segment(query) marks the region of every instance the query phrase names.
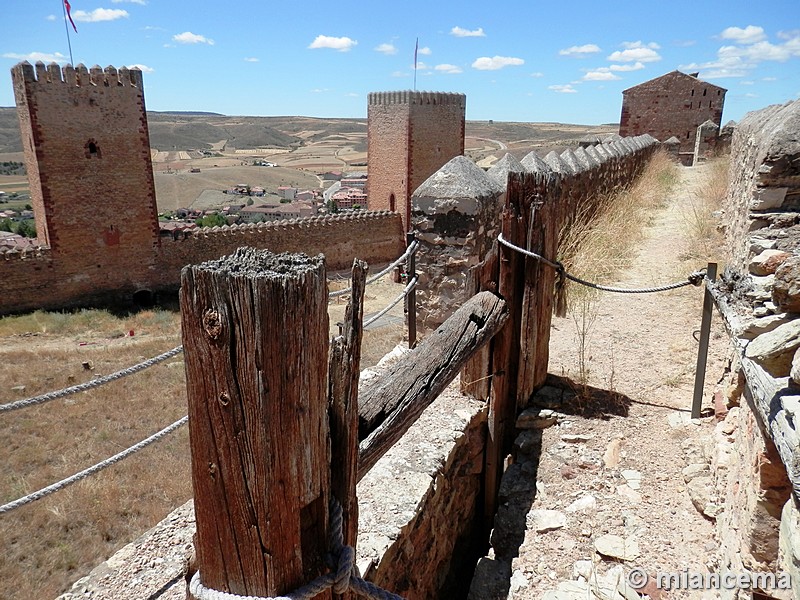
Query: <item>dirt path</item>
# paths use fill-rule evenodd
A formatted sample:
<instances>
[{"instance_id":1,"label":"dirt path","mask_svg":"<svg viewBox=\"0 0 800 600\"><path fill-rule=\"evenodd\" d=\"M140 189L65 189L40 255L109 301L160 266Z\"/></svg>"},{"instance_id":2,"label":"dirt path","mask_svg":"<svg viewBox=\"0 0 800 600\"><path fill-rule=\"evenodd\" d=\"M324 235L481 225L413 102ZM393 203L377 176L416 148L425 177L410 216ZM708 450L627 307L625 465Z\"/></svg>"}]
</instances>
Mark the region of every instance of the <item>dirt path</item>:
<instances>
[{"instance_id":1,"label":"dirt path","mask_svg":"<svg viewBox=\"0 0 800 600\"><path fill-rule=\"evenodd\" d=\"M517 525L525 529L524 538L509 532L507 542L512 542L508 558L512 558L509 598L554 600L586 597L569 595L576 579L603 584L610 572L624 575L637 566L649 572L690 570L703 572L712 566L716 546L713 520L701 515L693 505L681 470L690 462L703 462L702 453L709 455L713 417L689 423L697 348L693 333L700 328L702 288L687 287L661 294L601 294L590 312L595 316L587 335L588 384L604 391L594 400L566 400L555 408L564 414L557 426L543 430L540 448L514 466L521 482L535 474L535 489L529 489L524 518L508 509L508 523L496 522L495 539L503 538L503 527ZM680 260L687 246L683 208L703 175L703 169L681 169L681 180L667 204L654 215L630 267L613 285L621 287L653 286L680 280L689 273L706 265ZM550 372L578 380L578 334L574 318L553 319ZM710 408L713 388L721 373L726 340L719 322L714 326L703 407ZM596 541L607 533L622 538L628 551L639 549L629 559L602 557L596 550ZM701 598L688 592L671 592L669 598ZM623 598L610 593L609 599Z\"/></svg>"}]
</instances>

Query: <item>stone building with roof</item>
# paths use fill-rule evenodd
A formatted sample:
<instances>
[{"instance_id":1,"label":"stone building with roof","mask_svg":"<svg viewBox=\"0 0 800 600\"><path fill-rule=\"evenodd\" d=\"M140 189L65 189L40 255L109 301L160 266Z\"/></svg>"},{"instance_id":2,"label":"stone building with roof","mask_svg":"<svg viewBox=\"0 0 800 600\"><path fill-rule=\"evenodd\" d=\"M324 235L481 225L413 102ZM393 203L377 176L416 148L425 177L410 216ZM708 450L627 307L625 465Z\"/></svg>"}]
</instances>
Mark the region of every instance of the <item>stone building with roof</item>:
<instances>
[{"instance_id":1,"label":"stone building with roof","mask_svg":"<svg viewBox=\"0 0 800 600\"><path fill-rule=\"evenodd\" d=\"M720 129L726 89L698 79L699 73L686 74L676 70L656 78L624 90L621 113L619 135L623 137L650 134L662 142L674 136L680 141L679 154L684 164L692 164L695 148L698 127L709 120Z\"/></svg>"}]
</instances>

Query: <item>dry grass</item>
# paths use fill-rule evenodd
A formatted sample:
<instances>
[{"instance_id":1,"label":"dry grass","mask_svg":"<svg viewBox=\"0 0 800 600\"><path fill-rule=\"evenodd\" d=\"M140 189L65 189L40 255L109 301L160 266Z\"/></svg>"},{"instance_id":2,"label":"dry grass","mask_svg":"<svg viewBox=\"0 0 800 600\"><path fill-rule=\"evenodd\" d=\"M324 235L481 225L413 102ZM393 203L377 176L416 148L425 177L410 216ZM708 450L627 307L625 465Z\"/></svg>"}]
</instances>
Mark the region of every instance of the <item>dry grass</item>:
<instances>
[{"instance_id":1,"label":"dry grass","mask_svg":"<svg viewBox=\"0 0 800 600\"><path fill-rule=\"evenodd\" d=\"M0 516L0 599L55 598L75 581L192 497L187 428L183 428L126 460L46 498ZM96 389L37 406L0 414L0 461L4 466L0 481L0 504L9 502L90 466L134 444L187 414L183 362L180 355L165 362ZM166 351L180 343L180 314L167 311L147 311L121 318L97 309L66 313L39 312L0 319L0 404L73 385L124 368ZM373 364L402 340L403 326L398 324L365 332L362 350L364 367ZM372 291L367 300L369 312L385 305L384 295L394 297L400 287L381 282L377 287L386 287L385 294ZM91 363L92 370L84 369L83 362Z\"/></svg>"},{"instance_id":2,"label":"dry grass","mask_svg":"<svg viewBox=\"0 0 800 600\"><path fill-rule=\"evenodd\" d=\"M608 283L617 274L631 263L637 244L650 220L653 210L664 205L671 189L679 180L679 168L665 152L658 150L643 173L630 187L587 203L583 213L579 213L561 234L559 256L567 271L583 279L598 283ZM575 323L579 341L578 380L585 385L588 381L589 375L587 350L597 312L596 301L599 291L568 281L566 285L568 314ZM595 214L589 219L590 212Z\"/></svg>"},{"instance_id":3,"label":"dry grass","mask_svg":"<svg viewBox=\"0 0 800 600\"><path fill-rule=\"evenodd\" d=\"M687 252L681 257L687 260L700 258L709 262L722 263L724 247L724 235L718 226L720 219L716 216L721 209L727 192L729 165L729 155L715 159L707 164L702 178L694 193L689 193L682 211L682 217L686 225L688 244Z\"/></svg>"}]
</instances>

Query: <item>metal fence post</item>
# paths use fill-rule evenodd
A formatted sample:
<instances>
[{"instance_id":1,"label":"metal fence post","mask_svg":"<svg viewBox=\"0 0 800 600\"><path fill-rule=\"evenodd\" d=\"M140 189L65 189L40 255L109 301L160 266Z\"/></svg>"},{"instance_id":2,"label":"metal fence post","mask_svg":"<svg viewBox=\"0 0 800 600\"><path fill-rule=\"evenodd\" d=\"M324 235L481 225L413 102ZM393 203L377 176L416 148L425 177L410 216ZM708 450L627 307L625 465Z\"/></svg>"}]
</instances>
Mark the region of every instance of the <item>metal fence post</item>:
<instances>
[{"instance_id":1,"label":"metal fence post","mask_svg":"<svg viewBox=\"0 0 800 600\"><path fill-rule=\"evenodd\" d=\"M406 310L408 322L408 343L409 349L413 349L416 345L417 332L416 323L416 295L414 286L409 292L406 297ZM415 251L409 254L407 266L407 282L412 281L416 274L416 268ZM407 232L407 248L415 241L415 234L412 232Z\"/></svg>"},{"instance_id":2,"label":"metal fence post","mask_svg":"<svg viewBox=\"0 0 800 600\"><path fill-rule=\"evenodd\" d=\"M704 384L707 362L713 304L713 297L708 289L708 285L716 280L717 270L717 263L708 263L705 281L705 288L702 319L698 352L691 418L700 418L702 405Z\"/></svg>"}]
</instances>

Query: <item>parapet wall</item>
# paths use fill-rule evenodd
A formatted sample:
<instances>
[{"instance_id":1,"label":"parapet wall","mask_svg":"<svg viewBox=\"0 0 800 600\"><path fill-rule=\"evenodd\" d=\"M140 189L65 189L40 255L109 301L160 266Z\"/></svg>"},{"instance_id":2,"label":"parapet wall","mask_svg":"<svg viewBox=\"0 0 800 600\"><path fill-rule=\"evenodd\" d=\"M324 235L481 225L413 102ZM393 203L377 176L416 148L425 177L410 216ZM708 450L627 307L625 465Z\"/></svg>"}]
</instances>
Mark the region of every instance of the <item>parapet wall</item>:
<instances>
[{"instance_id":1,"label":"parapet wall","mask_svg":"<svg viewBox=\"0 0 800 600\"><path fill-rule=\"evenodd\" d=\"M774 241L773 249L795 251L800 244L795 236L779 233L788 227L793 229L800 209L800 143L796 134L800 129L800 100L781 105L773 105L762 110L749 113L743 118L734 131L732 142L729 188L726 202L728 267L747 274L747 263L751 254L751 238Z\"/></svg>"},{"instance_id":2,"label":"parapet wall","mask_svg":"<svg viewBox=\"0 0 800 600\"><path fill-rule=\"evenodd\" d=\"M406 91L374 92L368 94L368 105L375 105L402 104L431 105L453 105L464 108L466 104L466 94L455 93L419 91L404 90Z\"/></svg>"},{"instance_id":3,"label":"parapet wall","mask_svg":"<svg viewBox=\"0 0 800 600\"><path fill-rule=\"evenodd\" d=\"M162 234L160 243L151 249L149 260L137 261L119 255L120 268L125 268L128 285L122 285L105 270L77 268L57 252L46 248L24 252L16 251L0 254L0 278L4 283L4 294L0 295L0 315L42 308L58 308L93 305L107 302L130 301L135 292L141 290L155 291L178 289L181 269L188 264L195 264L231 253L240 246L248 246L278 252L303 252L310 255L325 254L327 269L334 270L349 268L354 258L360 258L371 264L389 263L402 253L405 245L400 216L396 213L363 211L346 214L276 222L195 230L186 234Z\"/></svg>"},{"instance_id":4,"label":"parapet wall","mask_svg":"<svg viewBox=\"0 0 800 600\"><path fill-rule=\"evenodd\" d=\"M420 186L413 195L411 226L420 244L417 254L417 269L420 274L418 299L417 326L422 331L434 330L474 293L466 284L469 270L483 260L499 234L506 187L514 173L535 173L541 177L542 200L556 203L562 207L561 213L565 219L591 219L597 206L597 201L609 192L630 184L640 173L658 146L657 140L647 134L593 147L566 150L560 155L552 152L542 159L532 152L520 162L511 162L508 156L498 163L501 173L495 172L494 166L487 174L462 155L452 159Z\"/></svg>"},{"instance_id":5,"label":"parapet wall","mask_svg":"<svg viewBox=\"0 0 800 600\"><path fill-rule=\"evenodd\" d=\"M727 244L727 264L715 294L735 349L727 401L733 407L720 428L732 450L729 459L718 466L719 493L723 498L724 511L717 519L721 550L721 568L733 570L788 572L795 583L800 577L800 533L797 526L800 495L800 433L797 422L800 376L800 269L800 138L800 100L747 114L737 127L732 138L730 173L725 209ZM720 596L726 600L740 597L730 590ZM796 582L794 595L771 595L775 598L797 597Z\"/></svg>"}]
</instances>

